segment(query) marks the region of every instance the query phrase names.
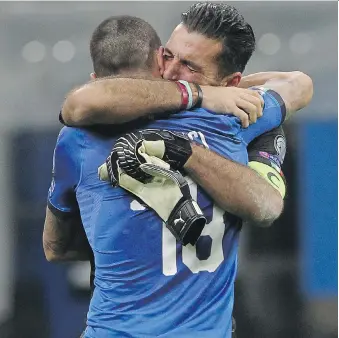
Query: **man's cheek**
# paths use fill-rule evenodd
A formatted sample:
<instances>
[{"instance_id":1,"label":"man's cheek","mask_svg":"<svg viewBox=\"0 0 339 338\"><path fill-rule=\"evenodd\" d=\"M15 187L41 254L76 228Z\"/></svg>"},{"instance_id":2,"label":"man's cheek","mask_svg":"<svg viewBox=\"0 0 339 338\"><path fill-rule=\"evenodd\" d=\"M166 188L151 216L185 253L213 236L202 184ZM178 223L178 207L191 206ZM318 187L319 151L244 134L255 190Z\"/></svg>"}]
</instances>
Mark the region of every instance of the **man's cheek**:
<instances>
[{"instance_id":1,"label":"man's cheek","mask_svg":"<svg viewBox=\"0 0 339 338\"><path fill-rule=\"evenodd\" d=\"M194 82L200 83L201 82L201 78L195 74L188 71L183 71L179 74L178 78L179 80L183 80L191 83Z\"/></svg>"},{"instance_id":2,"label":"man's cheek","mask_svg":"<svg viewBox=\"0 0 339 338\"><path fill-rule=\"evenodd\" d=\"M204 78L201 74L188 72L186 74L182 74L184 75L179 79L187 81L191 83L194 83L192 82L202 85L208 85L207 81Z\"/></svg>"}]
</instances>

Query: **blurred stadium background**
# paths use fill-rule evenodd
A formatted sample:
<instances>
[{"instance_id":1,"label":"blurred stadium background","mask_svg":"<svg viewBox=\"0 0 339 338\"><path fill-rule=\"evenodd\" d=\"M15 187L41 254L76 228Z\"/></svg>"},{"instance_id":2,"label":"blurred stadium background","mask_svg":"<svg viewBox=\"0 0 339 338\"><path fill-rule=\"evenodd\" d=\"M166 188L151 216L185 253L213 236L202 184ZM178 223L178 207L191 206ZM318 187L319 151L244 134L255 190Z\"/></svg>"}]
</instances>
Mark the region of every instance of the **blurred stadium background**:
<instances>
[{"instance_id":1,"label":"blurred stadium background","mask_svg":"<svg viewBox=\"0 0 339 338\"><path fill-rule=\"evenodd\" d=\"M126 14L139 16L154 25L164 43L180 19L180 13L190 6L190 2L0 2L1 83L0 98L1 105L0 124L0 191L0 338L76 338L83 328L88 301L88 266L79 264L56 265L45 261L41 241L46 195L50 181L53 149L59 128L58 113L66 93L73 87L87 81L91 68L89 53L89 38L96 25L110 15ZM240 249L239 273L236 288L237 296L235 310L240 338L337 338L337 283L338 195L337 191L338 47L338 11L336 2L252 2L233 2L254 28L258 43L256 51L245 73L274 70L300 70L309 74L314 82L314 98L310 106L286 124L288 148L284 169L289 185L284 214L270 229L244 229Z\"/></svg>"}]
</instances>

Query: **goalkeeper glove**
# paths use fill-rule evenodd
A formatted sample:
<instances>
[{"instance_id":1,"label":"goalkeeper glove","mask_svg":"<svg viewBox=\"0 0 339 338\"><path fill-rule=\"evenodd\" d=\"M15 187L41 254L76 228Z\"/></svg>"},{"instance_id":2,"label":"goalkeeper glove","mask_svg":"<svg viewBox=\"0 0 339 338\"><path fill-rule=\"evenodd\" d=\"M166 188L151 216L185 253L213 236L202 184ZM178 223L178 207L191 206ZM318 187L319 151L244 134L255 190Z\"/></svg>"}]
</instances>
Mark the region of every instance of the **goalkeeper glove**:
<instances>
[{"instance_id":1,"label":"goalkeeper glove","mask_svg":"<svg viewBox=\"0 0 339 338\"><path fill-rule=\"evenodd\" d=\"M197 203L192 199L187 182L179 171L175 171L171 169L169 164L161 160L166 152L165 146L166 142L171 138L175 140L176 135L166 131L153 131L148 134L143 132L131 133L119 138L114 146L111 154L106 161L106 163L99 168L99 176L101 180L109 180L113 186L119 185L139 198L150 207L164 220L166 225L176 239L184 245L190 244L194 245L198 239L206 223L206 219ZM176 152L173 144L167 152L174 159L173 153L177 154L181 151ZM143 137L144 134L153 136L147 142ZM181 148L185 148L182 145L184 138L180 138L181 142ZM185 163L181 155L181 166ZM158 140L156 140L156 135L162 135L166 137L158 136Z\"/></svg>"},{"instance_id":2,"label":"goalkeeper glove","mask_svg":"<svg viewBox=\"0 0 339 338\"><path fill-rule=\"evenodd\" d=\"M181 170L191 155L192 151L189 139L184 133L162 130L144 130L126 134L118 139L112 150L111 157L111 163L119 160L119 167L134 178L144 182L151 177L139 169L139 165L147 162L150 156L151 156L161 159L170 165L173 170Z\"/></svg>"}]
</instances>

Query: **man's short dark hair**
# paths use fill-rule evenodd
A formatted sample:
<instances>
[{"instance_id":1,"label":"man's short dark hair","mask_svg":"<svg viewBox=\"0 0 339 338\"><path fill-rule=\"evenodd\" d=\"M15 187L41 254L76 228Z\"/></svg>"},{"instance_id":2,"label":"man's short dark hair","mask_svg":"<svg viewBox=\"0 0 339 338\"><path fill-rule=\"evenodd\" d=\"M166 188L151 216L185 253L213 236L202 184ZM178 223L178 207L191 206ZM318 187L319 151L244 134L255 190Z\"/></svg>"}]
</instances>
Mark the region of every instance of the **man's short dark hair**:
<instances>
[{"instance_id":1,"label":"man's short dark hair","mask_svg":"<svg viewBox=\"0 0 339 338\"><path fill-rule=\"evenodd\" d=\"M211 39L219 40L222 44L222 50L217 59L221 78L235 72L243 72L247 63L255 49L255 37L251 26L246 22L241 14L233 7L224 3L196 3L191 6L188 11L182 14L182 22L189 31L199 33Z\"/></svg>"},{"instance_id":2,"label":"man's short dark hair","mask_svg":"<svg viewBox=\"0 0 339 338\"><path fill-rule=\"evenodd\" d=\"M145 21L139 18L128 16L114 16L105 20L95 29L90 42L90 52L93 64L94 70L99 77L109 76L118 74L126 69L131 70L136 69L150 70L153 64L154 51L160 47L161 43L160 39L153 27Z\"/></svg>"}]
</instances>

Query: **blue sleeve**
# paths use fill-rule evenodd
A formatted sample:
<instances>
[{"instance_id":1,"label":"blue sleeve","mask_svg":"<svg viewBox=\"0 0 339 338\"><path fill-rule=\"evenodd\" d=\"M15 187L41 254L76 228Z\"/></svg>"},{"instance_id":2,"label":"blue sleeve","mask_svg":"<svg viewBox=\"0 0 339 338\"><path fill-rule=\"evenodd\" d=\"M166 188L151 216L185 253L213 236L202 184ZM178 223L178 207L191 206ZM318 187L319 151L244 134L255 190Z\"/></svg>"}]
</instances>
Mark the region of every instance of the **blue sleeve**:
<instances>
[{"instance_id":1,"label":"blue sleeve","mask_svg":"<svg viewBox=\"0 0 339 338\"><path fill-rule=\"evenodd\" d=\"M52 182L51 183L48 194L48 207L57 217L66 217L79 212L75 190L81 179L81 149L80 136L77 129L64 127L59 134L53 156Z\"/></svg>"},{"instance_id":2,"label":"blue sleeve","mask_svg":"<svg viewBox=\"0 0 339 338\"><path fill-rule=\"evenodd\" d=\"M260 135L275 128L280 126L284 121L286 114L286 108L283 100L279 94L272 90L267 89L259 87L254 89L258 89L264 100L263 115L262 117L258 119L256 123L251 125L247 128L241 130L240 135L245 142L247 144Z\"/></svg>"}]
</instances>

